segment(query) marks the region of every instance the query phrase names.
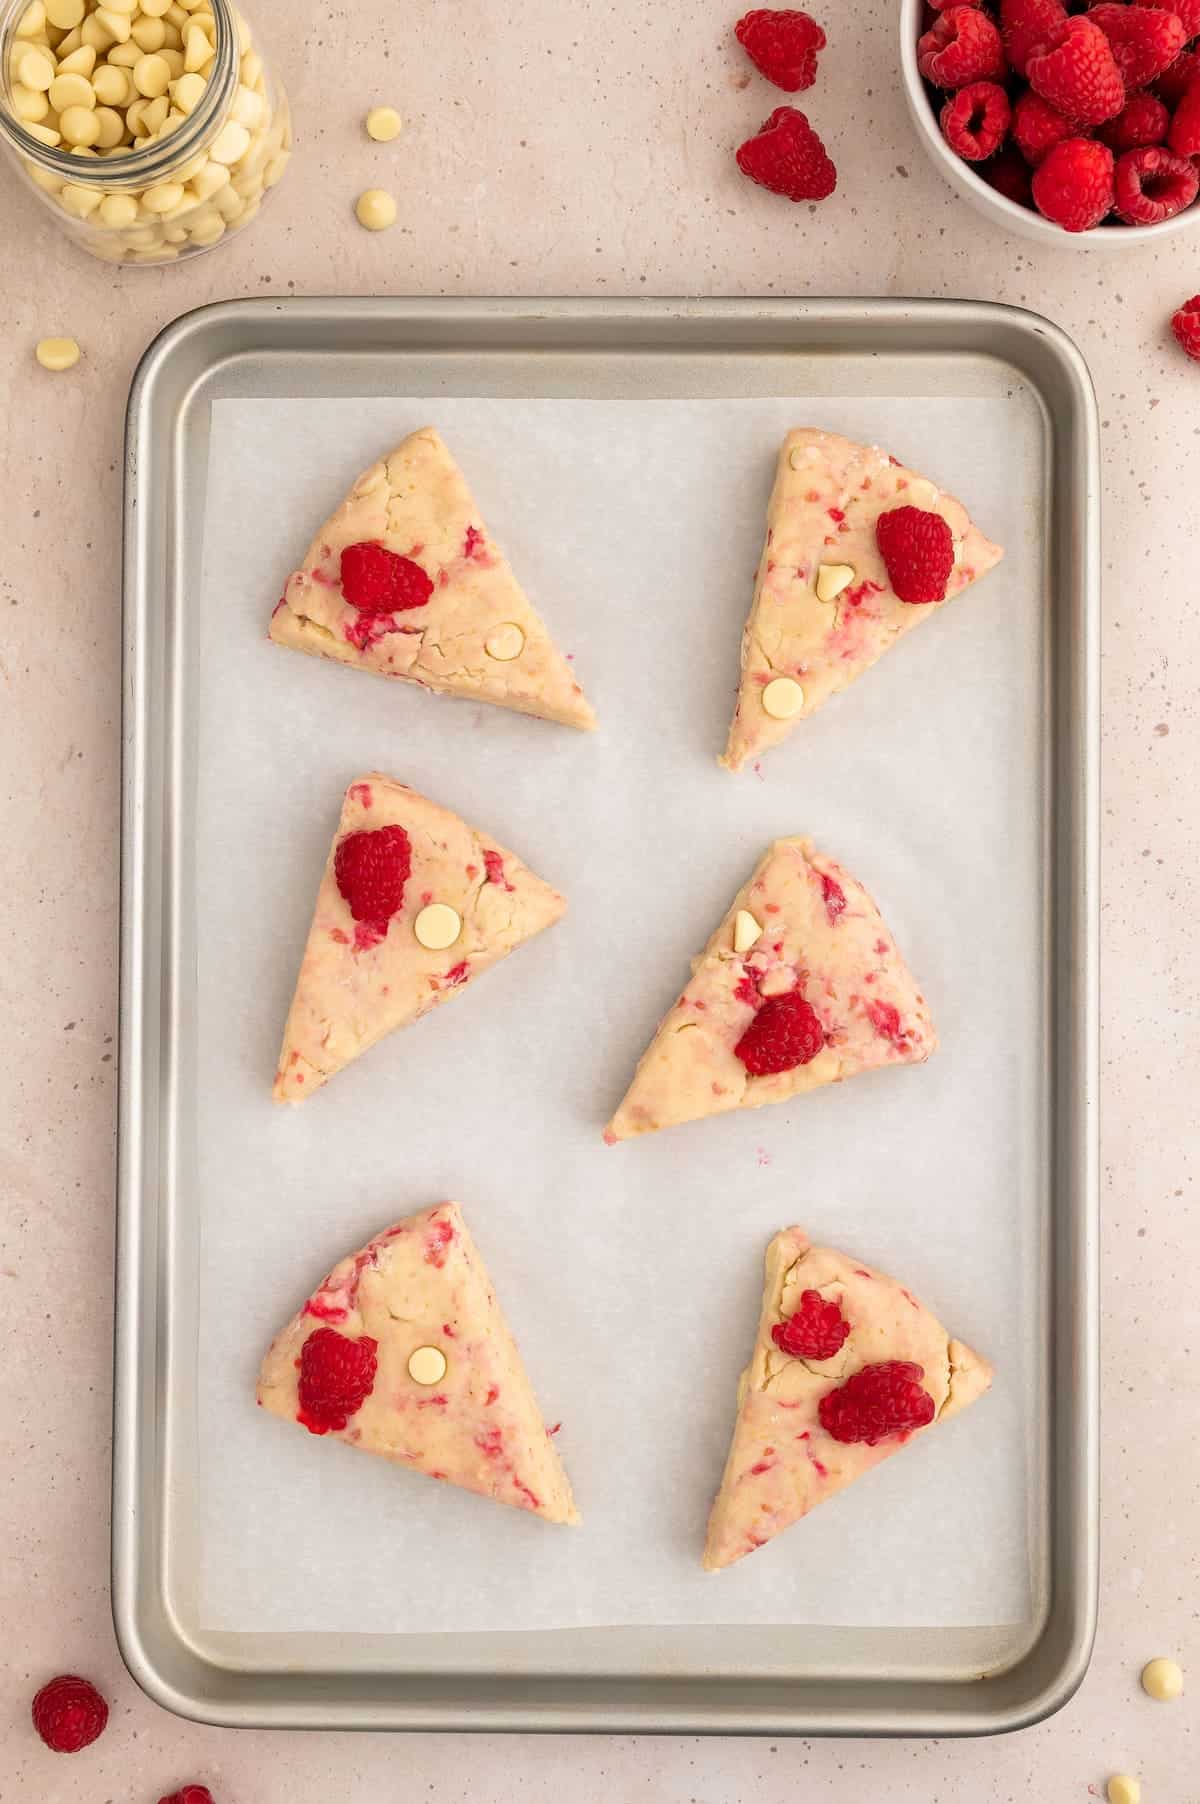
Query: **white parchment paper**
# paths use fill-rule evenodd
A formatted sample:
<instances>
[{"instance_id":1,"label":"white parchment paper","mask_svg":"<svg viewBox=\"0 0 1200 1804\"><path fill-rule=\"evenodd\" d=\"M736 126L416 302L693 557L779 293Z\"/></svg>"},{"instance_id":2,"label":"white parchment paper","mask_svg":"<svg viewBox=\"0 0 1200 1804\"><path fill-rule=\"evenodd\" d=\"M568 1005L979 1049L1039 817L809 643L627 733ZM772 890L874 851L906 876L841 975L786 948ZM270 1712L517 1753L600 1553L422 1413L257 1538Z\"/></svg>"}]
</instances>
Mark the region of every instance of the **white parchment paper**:
<instances>
[{"instance_id":1,"label":"white parchment paper","mask_svg":"<svg viewBox=\"0 0 1200 1804\"><path fill-rule=\"evenodd\" d=\"M1040 800L1041 431L1033 397L1018 388L991 398L584 402L447 399L221 401L214 404L203 569L198 573L196 1167L200 1214L200 1616L223 1630L444 1630L715 1622L967 1626L1024 1620L1038 1558L1033 1435L1040 1373L1034 1323L1042 1197ZM395 1218L450 1195L463 1202L572 1477L586 1523L565 1531L299 1433L255 1410L252 1384L265 1343L331 1264ZM606 1149L599 1134L658 1018L752 864L773 836L807 831L872 889L931 1001L943 1048L926 1068L876 1074L806 1098ZM999 1370L991 1396L724 1576L703 1576L698 1557L757 1315L763 1248L777 1226L795 1223L900 1277ZM436 423L466 470L486 520L576 666L603 724L594 737L385 682L270 646L265 623L288 572L359 469L424 423ZM1003 565L749 772L718 770L778 439L797 424L824 425L886 446L957 493L1008 553ZM373 766L411 783L510 845L570 898L568 918L426 1021L375 1050L300 1110L277 1110L268 1097L277 1046L343 784Z\"/></svg>"}]
</instances>

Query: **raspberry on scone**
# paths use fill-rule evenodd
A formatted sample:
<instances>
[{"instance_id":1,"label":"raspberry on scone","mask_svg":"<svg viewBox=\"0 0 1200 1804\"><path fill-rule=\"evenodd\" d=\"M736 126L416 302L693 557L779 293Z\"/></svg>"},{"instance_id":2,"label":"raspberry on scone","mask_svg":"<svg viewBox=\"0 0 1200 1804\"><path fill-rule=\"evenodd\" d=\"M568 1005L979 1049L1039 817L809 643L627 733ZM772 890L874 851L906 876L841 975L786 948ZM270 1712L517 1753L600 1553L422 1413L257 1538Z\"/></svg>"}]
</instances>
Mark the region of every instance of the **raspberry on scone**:
<instances>
[{"instance_id":1,"label":"raspberry on scone","mask_svg":"<svg viewBox=\"0 0 1200 1804\"><path fill-rule=\"evenodd\" d=\"M722 1482L710 1518L703 1565L710 1571L723 1569L757 1549L884 1460L980 1398L991 1384L991 1368L979 1355L955 1339L910 1291L883 1273L833 1249L812 1246L803 1230L794 1226L778 1233L768 1246L760 1320L751 1360L739 1383L737 1415Z\"/></svg>"},{"instance_id":2,"label":"raspberry on scone","mask_svg":"<svg viewBox=\"0 0 1200 1804\"><path fill-rule=\"evenodd\" d=\"M798 92L811 87L816 79L818 55L826 46L826 36L821 26L806 13L797 9L756 9L745 14L735 25L735 36L761 74L774 85L787 92Z\"/></svg>"},{"instance_id":3,"label":"raspberry on scone","mask_svg":"<svg viewBox=\"0 0 1200 1804\"><path fill-rule=\"evenodd\" d=\"M994 82L977 82L960 89L943 106L940 117L941 129L948 143L965 161L980 162L994 155L1006 140L1012 120L1012 111L1005 88Z\"/></svg>"},{"instance_id":4,"label":"raspberry on scone","mask_svg":"<svg viewBox=\"0 0 1200 1804\"><path fill-rule=\"evenodd\" d=\"M955 561L954 539L949 525L941 513L905 504L881 513L876 522L876 538L891 586L899 599L906 604L928 604L944 601Z\"/></svg>"},{"instance_id":5,"label":"raspberry on scone","mask_svg":"<svg viewBox=\"0 0 1200 1804\"><path fill-rule=\"evenodd\" d=\"M1033 176L1032 189L1035 204L1043 216L1073 233L1087 231L1104 220L1113 208L1115 198L1113 153L1107 146L1089 139L1071 138L1057 145L1049 152Z\"/></svg>"},{"instance_id":6,"label":"raspberry on scone","mask_svg":"<svg viewBox=\"0 0 1200 1804\"><path fill-rule=\"evenodd\" d=\"M833 193L837 183L837 171L820 138L803 113L789 106L780 106L770 115L756 134L741 145L736 152L736 160L741 171L758 185L793 202L822 200Z\"/></svg>"},{"instance_id":7,"label":"raspberry on scone","mask_svg":"<svg viewBox=\"0 0 1200 1804\"><path fill-rule=\"evenodd\" d=\"M1125 104L1126 89L1109 40L1103 31L1086 16L1073 16L1053 29L1045 44L1027 57L1027 77L1032 88L1053 107L1080 125L1097 125L1119 113Z\"/></svg>"}]
</instances>

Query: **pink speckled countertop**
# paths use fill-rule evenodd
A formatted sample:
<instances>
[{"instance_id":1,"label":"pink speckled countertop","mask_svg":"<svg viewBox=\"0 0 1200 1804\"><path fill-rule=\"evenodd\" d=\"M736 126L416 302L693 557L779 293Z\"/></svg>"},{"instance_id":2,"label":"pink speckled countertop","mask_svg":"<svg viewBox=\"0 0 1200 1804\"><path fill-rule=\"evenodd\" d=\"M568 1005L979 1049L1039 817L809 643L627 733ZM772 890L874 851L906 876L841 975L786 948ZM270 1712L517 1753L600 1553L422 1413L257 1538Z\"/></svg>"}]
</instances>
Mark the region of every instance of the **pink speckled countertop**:
<instances>
[{"instance_id":1,"label":"pink speckled countertop","mask_svg":"<svg viewBox=\"0 0 1200 1804\"><path fill-rule=\"evenodd\" d=\"M1034 249L978 221L925 162L903 110L888 0L853 0L825 18L832 42L808 105L840 167L840 191L819 209L792 209L739 179L731 149L776 103L728 38L737 7L514 0L313 6L300 0L253 0L250 10L289 83L300 130L298 163L260 223L187 270L113 272L68 248L5 169L0 188L0 291L5 296L5 532L0 574L0 733L3 745L5 884L0 910L0 987L10 1051L0 1065L2 1440L0 1612L6 1624L0 1699L0 1800L57 1804L154 1799L189 1777L209 1783L219 1804L380 1804L391 1797L477 1804L658 1804L995 1803L1020 1798L1086 1802L1114 1769L1141 1773L1145 1804L1187 1804L1197 1796L1194 1704L1152 1705L1136 1688L1143 1659L1173 1652L1200 1689L1195 1523L1200 1517L1200 1333L1193 1275L1199 1256L1195 1075L1200 1062L1200 810L1195 496L1200 489L1200 374L1169 343L1168 313L1200 285L1200 234L1121 258ZM996 1742L942 1744L418 1737L238 1734L178 1722L145 1700L124 1673L109 1626L107 1517L115 1088L121 419L138 353L164 322L201 302L235 295L328 293L917 294L1012 300L1050 314L1076 338L1093 367L1105 430L1104 788L1104 1519L1102 1624L1094 1666L1079 1696L1048 1725ZM27 1724L33 1687L64 1666L99 1679L114 1703L110 1731L92 1753L70 1762L46 1753ZM350 209L359 189L383 183L398 195L399 224L378 238L358 229ZM76 334L86 355L71 374L50 378L32 360L37 337ZM371 146L359 121L377 100L400 107L407 131L392 147Z\"/></svg>"}]
</instances>

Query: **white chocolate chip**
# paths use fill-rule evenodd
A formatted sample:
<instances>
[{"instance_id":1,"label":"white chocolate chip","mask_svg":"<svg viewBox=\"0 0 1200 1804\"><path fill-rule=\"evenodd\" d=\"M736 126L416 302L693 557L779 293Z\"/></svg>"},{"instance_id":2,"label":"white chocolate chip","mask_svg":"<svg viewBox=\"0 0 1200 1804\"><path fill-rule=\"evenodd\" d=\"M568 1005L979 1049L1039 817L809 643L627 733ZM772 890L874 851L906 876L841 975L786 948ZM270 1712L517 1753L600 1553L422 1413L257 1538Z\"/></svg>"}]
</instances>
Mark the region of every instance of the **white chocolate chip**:
<instances>
[{"instance_id":1,"label":"white chocolate chip","mask_svg":"<svg viewBox=\"0 0 1200 1804\"><path fill-rule=\"evenodd\" d=\"M818 600L824 603L833 602L854 581L855 573L853 567L845 564L822 564L818 567L815 590Z\"/></svg>"},{"instance_id":2,"label":"white chocolate chip","mask_svg":"<svg viewBox=\"0 0 1200 1804\"><path fill-rule=\"evenodd\" d=\"M19 120L24 124L39 123L44 120L50 111L50 104L46 93L28 88L23 84L17 83L12 86L11 93L13 110Z\"/></svg>"},{"instance_id":3,"label":"white chocolate chip","mask_svg":"<svg viewBox=\"0 0 1200 1804\"><path fill-rule=\"evenodd\" d=\"M162 19L142 16L134 19L131 30L131 40L136 43L142 52L147 54L161 51L167 40L167 27Z\"/></svg>"},{"instance_id":4,"label":"white chocolate chip","mask_svg":"<svg viewBox=\"0 0 1200 1804\"><path fill-rule=\"evenodd\" d=\"M133 225L136 220L138 212L138 203L132 194L122 193L110 193L104 197L98 210L100 220L106 225L113 228L120 228Z\"/></svg>"},{"instance_id":5,"label":"white chocolate chip","mask_svg":"<svg viewBox=\"0 0 1200 1804\"><path fill-rule=\"evenodd\" d=\"M113 35L105 29L97 14L90 14L84 20L80 29L81 41L92 46L99 52L110 50L115 41Z\"/></svg>"},{"instance_id":6,"label":"white chocolate chip","mask_svg":"<svg viewBox=\"0 0 1200 1804\"><path fill-rule=\"evenodd\" d=\"M746 910L738 910L735 916L733 927L733 948L736 953L745 953L753 947L761 936L763 928L753 914Z\"/></svg>"},{"instance_id":7,"label":"white chocolate chip","mask_svg":"<svg viewBox=\"0 0 1200 1804\"><path fill-rule=\"evenodd\" d=\"M111 6L98 7L92 16L97 25L101 27L113 43L125 43L131 40L132 22L129 16Z\"/></svg>"},{"instance_id":8,"label":"white chocolate chip","mask_svg":"<svg viewBox=\"0 0 1200 1804\"><path fill-rule=\"evenodd\" d=\"M93 86L87 78L79 74L59 74L52 82L49 92L50 104L61 113L70 108L94 108L96 101Z\"/></svg>"},{"instance_id":9,"label":"white chocolate chip","mask_svg":"<svg viewBox=\"0 0 1200 1804\"><path fill-rule=\"evenodd\" d=\"M359 195L355 208L356 217L362 226L371 231L382 231L394 225L397 215L397 206L394 197L383 189L369 189Z\"/></svg>"},{"instance_id":10,"label":"white chocolate chip","mask_svg":"<svg viewBox=\"0 0 1200 1804\"><path fill-rule=\"evenodd\" d=\"M97 52L90 46L81 44L76 50L65 56L59 55L57 70L58 77L69 74L77 74L87 78L91 77L97 65Z\"/></svg>"},{"instance_id":11,"label":"white chocolate chip","mask_svg":"<svg viewBox=\"0 0 1200 1804\"><path fill-rule=\"evenodd\" d=\"M1108 1804L1140 1804L1141 1788L1139 1780L1131 1775L1118 1774L1111 1777L1108 1781L1106 1789Z\"/></svg>"},{"instance_id":12,"label":"white chocolate chip","mask_svg":"<svg viewBox=\"0 0 1200 1804\"><path fill-rule=\"evenodd\" d=\"M216 243L226 232L226 223L215 213L192 226L189 234L191 242L198 247L206 248ZM327 629L320 629L332 640L333 634Z\"/></svg>"},{"instance_id":13,"label":"white chocolate chip","mask_svg":"<svg viewBox=\"0 0 1200 1804\"><path fill-rule=\"evenodd\" d=\"M15 38L20 39L37 38L44 30L47 22L43 0L32 0L32 4L28 6L15 27Z\"/></svg>"},{"instance_id":14,"label":"white chocolate chip","mask_svg":"<svg viewBox=\"0 0 1200 1804\"><path fill-rule=\"evenodd\" d=\"M375 141L383 143L393 141L402 131L402 119L398 111L391 107L382 105L371 108L365 118L365 128L369 137Z\"/></svg>"},{"instance_id":15,"label":"white chocolate chip","mask_svg":"<svg viewBox=\"0 0 1200 1804\"><path fill-rule=\"evenodd\" d=\"M222 128L210 148L209 153L211 161L228 166L237 163L245 155L250 143L250 135L246 128L234 120L230 120Z\"/></svg>"},{"instance_id":16,"label":"white chocolate chip","mask_svg":"<svg viewBox=\"0 0 1200 1804\"><path fill-rule=\"evenodd\" d=\"M160 215L172 212L183 199L185 191L184 186L177 182L167 182L148 189L141 197L141 204L144 210L150 213Z\"/></svg>"},{"instance_id":17,"label":"white chocolate chip","mask_svg":"<svg viewBox=\"0 0 1200 1804\"><path fill-rule=\"evenodd\" d=\"M171 78L170 65L160 53L141 55L133 68L133 81L138 92L147 98L156 99L166 94Z\"/></svg>"},{"instance_id":18,"label":"white chocolate chip","mask_svg":"<svg viewBox=\"0 0 1200 1804\"><path fill-rule=\"evenodd\" d=\"M230 182L230 172L226 166L206 161L200 169L190 176L188 183L190 189L200 201L209 199Z\"/></svg>"},{"instance_id":19,"label":"white chocolate chip","mask_svg":"<svg viewBox=\"0 0 1200 1804\"><path fill-rule=\"evenodd\" d=\"M128 71L109 62L98 67L92 79L93 90L98 103L107 107L123 108L133 100L135 91Z\"/></svg>"},{"instance_id":20,"label":"white chocolate chip","mask_svg":"<svg viewBox=\"0 0 1200 1804\"><path fill-rule=\"evenodd\" d=\"M804 693L800 684L790 677L778 677L765 686L762 693L762 705L765 712L773 719L782 720L793 719L804 707Z\"/></svg>"},{"instance_id":21,"label":"white chocolate chip","mask_svg":"<svg viewBox=\"0 0 1200 1804\"><path fill-rule=\"evenodd\" d=\"M44 338L36 344L35 352L36 358L40 365L48 371L61 372L73 367L79 360L81 354L79 345L73 338L67 337Z\"/></svg>"},{"instance_id":22,"label":"white chocolate chip","mask_svg":"<svg viewBox=\"0 0 1200 1804\"><path fill-rule=\"evenodd\" d=\"M190 114L204 95L207 85L203 77L196 73L182 75L171 82L170 95L173 105L184 115Z\"/></svg>"},{"instance_id":23,"label":"white chocolate chip","mask_svg":"<svg viewBox=\"0 0 1200 1804\"><path fill-rule=\"evenodd\" d=\"M1152 1660L1146 1665L1141 1674L1142 1689L1155 1701L1173 1701L1183 1694L1183 1673L1178 1663L1169 1658L1160 1657Z\"/></svg>"},{"instance_id":24,"label":"white chocolate chip","mask_svg":"<svg viewBox=\"0 0 1200 1804\"><path fill-rule=\"evenodd\" d=\"M413 1381L420 1385L429 1387L440 1383L444 1377L448 1368L446 1356L439 1347L423 1346L414 1350L408 1361L408 1372Z\"/></svg>"},{"instance_id":25,"label":"white chocolate chip","mask_svg":"<svg viewBox=\"0 0 1200 1804\"><path fill-rule=\"evenodd\" d=\"M107 66L120 68L130 72L131 92L136 92L132 85L132 69L144 54L136 43L130 42L113 46L108 52L106 62Z\"/></svg>"},{"instance_id":26,"label":"white chocolate chip","mask_svg":"<svg viewBox=\"0 0 1200 1804\"><path fill-rule=\"evenodd\" d=\"M519 657L526 643L524 631L514 622L507 622L494 629L485 640L485 650L488 656L497 662L509 662Z\"/></svg>"},{"instance_id":27,"label":"white chocolate chip","mask_svg":"<svg viewBox=\"0 0 1200 1804\"><path fill-rule=\"evenodd\" d=\"M16 80L25 87L40 92L48 91L54 82L56 67L53 57L44 49L36 46L28 49L14 60L13 71Z\"/></svg>"},{"instance_id":28,"label":"white chocolate chip","mask_svg":"<svg viewBox=\"0 0 1200 1804\"><path fill-rule=\"evenodd\" d=\"M429 950L446 950L454 944L462 931L462 918L454 908L444 903L433 903L422 908L415 918L413 929L415 937L422 946Z\"/></svg>"},{"instance_id":29,"label":"white chocolate chip","mask_svg":"<svg viewBox=\"0 0 1200 1804\"><path fill-rule=\"evenodd\" d=\"M55 27L64 30L69 30L80 25L84 18L85 6L84 0L44 0L44 14L46 22Z\"/></svg>"},{"instance_id":30,"label":"white chocolate chip","mask_svg":"<svg viewBox=\"0 0 1200 1804\"><path fill-rule=\"evenodd\" d=\"M125 133L124 117L115 109L106 106L96 108L94 115L99 127L99 135L97 142L102 150L113 150L121 146Z\"/></svg>"},{"instance_id":31,"label":"white chocolate chip","mask_svg":"<svg viewBox=\"0 0 1200 1804\"><path fill-rule=\"evenodd\" d=\"M57 147L61 141L61 134L56 130L37 122L23 121L26 131L40 142L50 147Z\"/></svg>"}]
</instances>

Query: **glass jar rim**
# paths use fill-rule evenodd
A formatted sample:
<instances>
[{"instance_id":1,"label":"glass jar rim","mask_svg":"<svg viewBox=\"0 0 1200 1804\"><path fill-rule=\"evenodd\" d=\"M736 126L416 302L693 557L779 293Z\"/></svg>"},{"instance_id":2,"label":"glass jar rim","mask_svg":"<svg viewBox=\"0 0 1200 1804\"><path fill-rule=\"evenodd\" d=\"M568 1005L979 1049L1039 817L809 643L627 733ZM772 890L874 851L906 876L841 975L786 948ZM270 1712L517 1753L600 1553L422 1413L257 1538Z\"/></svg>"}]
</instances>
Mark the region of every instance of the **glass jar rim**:
<instances>
[{"instance_id":1,"label":"glass jar rim","mask_svg":"<svg viewBox=\"0 0 1200 1804\"><path fill-rule=\"evenodd\" d=\"M207 134L232 101L239 80L239 32L232 0L206 0L206 8L212 11L216 25L215 66L200 103L177 130L164 139L119 157L84 157L42 142L10 110L10 54L20 19L32 0L0 0L0 132L22 156L78 187L101 187L108 191L147 187L199 150Z\"/></svg>"}]
</instances>

